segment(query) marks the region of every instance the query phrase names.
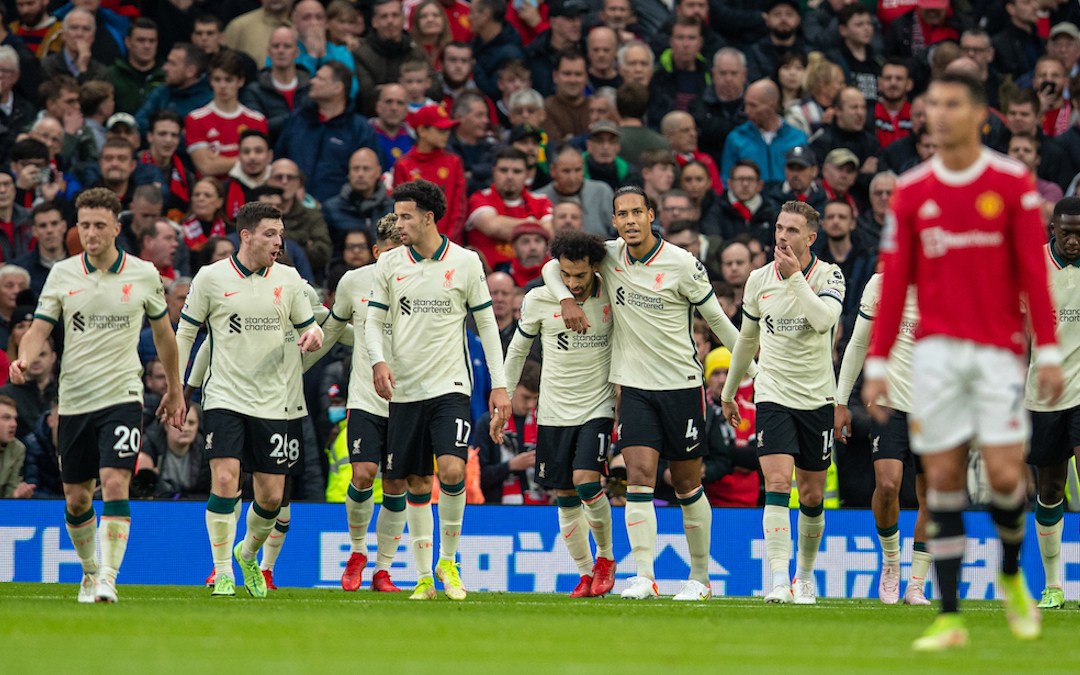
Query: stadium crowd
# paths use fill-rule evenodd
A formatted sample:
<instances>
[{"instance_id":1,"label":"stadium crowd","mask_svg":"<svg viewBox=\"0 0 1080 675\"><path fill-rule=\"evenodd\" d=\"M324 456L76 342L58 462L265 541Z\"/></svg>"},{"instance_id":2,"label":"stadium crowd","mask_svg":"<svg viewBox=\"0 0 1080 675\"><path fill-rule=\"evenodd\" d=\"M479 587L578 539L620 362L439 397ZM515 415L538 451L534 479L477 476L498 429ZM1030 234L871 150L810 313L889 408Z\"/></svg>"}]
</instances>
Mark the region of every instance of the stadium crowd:
<instances>
[{"instance_id":1,"label":"stadium crowd","mask_svg":"<svg viewBox=\"0 0 1080 675\"><path fill-rule=\"evenodd\" d=\"M1080 6L1058 0L753 0L361 0L75 0L6 0L0 3L0 332L0 381L5 381L50 269L57 261L80 254L73 201L85 187L113 190L125 208L118 247L154 264L162 278L173 328L199 267L226 258L240 246L233 224L241 205L269 201L284 212L286 245L282 260L320 291L329 308L343 273L372 263L375 223L394 209L393 186L422 177L443 187L449 205L438 230L482 257L504 352L516 330L523 296L538 284L552 236L571 229L613 238L612 195L622 185L641 185L655 208L654 230L701 261L726 314L738 327L747 276L772 260L773 228L781 204L806 201L822 215L815 255L840 267L848 287L833 352L837 370L856 319L863 288L876 269L878 244L896 177L934 154L921 97L931 77L942 72L969 72L987 85L992 112L982 132L985 145L1025 162L1037 175L1047 223L1057 200L1075 194L1080 176L1080 114L1069 98L1080 69ZM57 498L63 494L57 460L57 375L64 352L60 328L27 370L27 383L0 386L0 498ZM533 477L539 366L524 367L502 445L488 438L486 363L478 337L470 330L474 434L467 484L471 503L555 503ZM707 387L705 490L713 506L761 504L762 484L754 449L753 381L740 386L741 426L731 430L719 409L731 356L700 318L692 335ZM136 494L160 499L205 498L211 489L199 408L193 405L181 430L154 419L167 380L148 326L139 347L145 370L145 420ZM293 499L344 501L351 471L344 430L351 348L340 345L306 373L302 475L293 482ZM826 507L869 505L874 482L866 412L852 395L853 435L846 445L838 444L826 491ZM616 504L626 479L616 454L607 488ZM676 503L670 475L662 461L656 499ZM902 504L915 505L913 476L906 476Z\"/></svg>"}]
</instances>

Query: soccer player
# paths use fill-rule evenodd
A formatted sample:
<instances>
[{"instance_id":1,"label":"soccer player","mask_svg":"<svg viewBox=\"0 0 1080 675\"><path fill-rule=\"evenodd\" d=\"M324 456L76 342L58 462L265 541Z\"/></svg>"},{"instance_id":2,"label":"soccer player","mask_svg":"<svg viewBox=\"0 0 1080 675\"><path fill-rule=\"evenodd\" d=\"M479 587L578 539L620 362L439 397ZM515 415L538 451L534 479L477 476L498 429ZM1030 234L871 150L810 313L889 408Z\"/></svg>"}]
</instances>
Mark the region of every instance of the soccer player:
<instances>
[{"instance_id":1,"label":"soccer player","mask_svg":"<svg viewBox=\"0 0 1080 675\"><path fill-rule=\"evenodd\" d=\"M1021 297L1026 296L1034 336L1036 380L1040 399L1053 404L1062 392L1061 354L1056 344L1039 212L1040 198L1027 167L981 146L980 130L988 115L984 85L967 74L947 73L933 80L926 95L927 126L939 150L934 157L899 179L881 245L885 261L881 300L864 376L863 399L873 404L887 392L885 361L899 333L908 285L916 286L921 326L912 357L912 389L920 394L913 400L909 428L912 448L921 458L928 483L927 500L933 523L928 547L934 561L941 598L941 615L913 645L916 650L941 650L964 645L968 635L958 611L957 589L966 540L962 515L967 502L965 483L969 443L977 445L989 475L991 513L1003 545L1000 585L1010 628L1019 639L1034 639L1041 633L1041 619L1018 564L1025 529L1024 448L1030 422L1023 406L1025 370L1023 359ZM883 408L869 408L881 424L888 420ZM993 270L993 284L980 274L976 270Z\"/></svg>"},{"instance_id":2,"label":"soccer player","mask_svg":"<svg viewBox=\"0 0 1080 675\"><path fill-rule=\"evenodd\" d=\"M615 299L612 308L614 326L610 382L620 386L619 435L628 474L626 523L637 572L621 595L627 599L656 599L659 595L653 568L657 527L653 496L659 457L669 460L672 480L680 502L691 561L690 576L675 600L708 600L711 596L708 569L712 511L701 487L701 459L708 450L705 441L703 371L690 341L692 309L697 309L726 345L734 345L738 335L715 297L704 266L687 252L658 238L649 227L656 217L643 190L636 186L624 186L614 194L613 223L621 238L605 243L606 254L599 271ZM544 282L560 301L565 327L582 334L591 324L564 281L559 260L552 260L543 267Z\"/></svg>"},{"instance_id":3,"label":"soccer player","mask_svg":"<svg viewBox=\"0 0 1080 675\"><path fill-rule=\"evenodd\" d=\"M1046 579L1039 608L1061 608L1065 602L1062 587L1060 553L1063 525L1064 495L1070 457L1080 454L1080 402L1080 330L1073 324L1080 320L1080 292L1074 278L1080 265L1080 198L1068 197L1056 203L1051 224L1052 238L1044 249L1057 316L1056 333L1062 352L1066 386L1062 397L1055 403L1049 404L1041 399L1037 389L1038 375L1034 360L1028 375L1025 406L1031 412L1032 432L1028 462L1036 467L1038 499L1036 506L1036 522L1038 541Z\"/></svg>"},{"instance_id":4,"label":"soccer player","mask_svg":"<svg viewBox=\"0 0 1080 675\"><path fill-rule=\"evenodd\" d=\"M245 587L253 597L266 597L266 583L255 557L274 527L281 505L288 462L298 459L299 445L291 445L288 435L289 410L292 394L289 349L316 351L321 346L322 330L317 326L300 277L292 268L274 263L283 244L281 212L269 204L255 202L243 205L237 217L241 248L228 258L202 268L196 276L181 314L178 342L181 363L186 363L198 328L205 322L210 334L210 365L203 390L204 420L207 429L206 450L212 473L211 495L207 507L206 521L215 564L214 596L235 596L235 586L230 551L242 568ZM243 542L231 546L235 537L234 511L240 468L253 474L254 500L247 515L247 531ZM297 340L292 328L305 331Z\"/></svg>"},{"instance_id":5,"label":"soccer player","mask_svg":"<svg viewBox=\"0 0 1080 675\"><path fill-rule=\"evenodd\" d=\"M541 377L535 475L542 488L556 490L560 529L565 543L582 576L571 597L592 597L607 594L614 585L615 562L612 550L611 508L601 483L613 431L616 391L610 380L612 318L610 298L597 273L607 253L600 238L581 232L568 232L552 241L551 255L559 264L561 277L592 325L584 336L565 330L559 299L545 285L532 290L524 298L517 330L508 348L505 366L508 390L513 392L535 337L540 336L544 356ZM597 544L597 558L594 564L589 542L589 528Z\"/></svg>"},{"instance_id":6,"label":"soccer player","mask_svg":"<svg viewBox=\"0 0 1080 675\"><path fill-rule=\"evenodd\" d=\"M137 349L144 316L150 320L155 347L166 370L167 390L157 413L179 429L186 418L178 367L176 342L168 316L162 285L155 267L116 248L115 241L119 233L120 200L107 188L90 188L76 199L78 237L85 253L56 263L47 278L33 322L20 343L19 357L10 366L10 379L22 385L29 362L36 358L57 321L64 320L64 357L60 372L58 448L65 496L67 529L84 570L77 601L117 603L115 581L124 556L130 529L129 486L140 449L142 426L142 370ZM99 477L104 502L100 533L91 500ZM100 536L102 559L99 565L95 550L95 536Z\"/></svg>"},{"instance_id":7,"label":"soccer player","mask_svg":"<svg viewBox=\"0 0 1080 675\"><path fill-rule=\"evenodd\" d=\"M905 302L902 325L887 368L891 410L884 425L872 420L871 443L876 485L871 503L884 558L879 584L879 597L885 605L898 603L900 574L899 493L905 466L913 460L916 470L916 489L919 507L915 525L911 575L904 597L905 605L929 605L923 589L932 559L926 551L926 525L929 515L926 505L926 482L919 459L911 453L907 428L911 402L911 356L919 320L918 307L913 289L909 289ZM880 300L882 276L876 273L865 286L860 302L859 314L843 358L837 386L837 405L834 415L834 439L846 444L851 434L851 416L847 405L853 385L862 369L874 320Z\"/></svg>"},{"instance_id":8,"label":"soccer player","mask_svg":"<svg viewBox=\"0 0 1080 675\"><path fill-rule=\"evenodd\" d=\"M764 598L766 603L816 604L814 565L824 529L823 496L832 451L833 417L836 389L832 360L833 337L845 297L845 281L838 266L821 261L809 249L816 239L820 221L819 213L805 202L789 201L782 206L775 225L775 262L751 272L744 289L742 326L721 398L724 417L737 429L741 418L734 398L749 364L760 346L760 372L755 381L755 394L758 455L765 482L765 503L762 521L767 555L772 573L772 589ZM791 542L789 506L793 469L799 500L798 541L794 593L789 572Z\"/></svg>"},{"instance_id":9,"label":"soccer player","mask_svg":"<svg viewBox=\"0 0 1080 675\"><path fill-rule=\"evenodd\" d=\"M352 552L341 580L344 591L355 591L360 588L368 557L367 534L374 507L373 492L374 479L386 460L389 404L376 393L370 376L371 368L366 349L354 346L347 407L347 430L352 476L345 500ZM391 479L384 474L382 483L383 499L376 524L377 538L376 567L370 589L379 592L398 592L389 574L406 521L406 482L402 479ZM364 330L375 263L345 273L339 282L331 312L322 325L325 332L323 350L351 331ZM401 245L396 214L387 214L378 221L375 244L371 251L376 259ZM392 322L388 319L384 328L388 334Z\"/></svg>"},{"instance_id":10,"label":"soccer player","mask_svg":"<svg viewBox=\"0 0 1080 675\"><path fill-rule=\"evenodd\" d=\"M419 579L411 599L423 600L436 598L432 569L434 527L430 505L434 460L438 458L441 495L438 506L441 532L439 561L436 571L449 599L462 600L467 596L456 559L465 504L465 467L472 428L470 404L472 381L465 343L464 322L469 311L474 316L491 378L490 412L492 438L501 444L503 426L511 410L505 385L498 329L479 256L451 242L436 226L446 213L447 201L440 187L422 178L396 186L392 194L402 246L379 257L374 272L364 331L376 392L389 403L384 478L407 480L406 518ZM390 343L391 369L383 342L387 319L394 323Z\"/></svg>"}]
</instances>

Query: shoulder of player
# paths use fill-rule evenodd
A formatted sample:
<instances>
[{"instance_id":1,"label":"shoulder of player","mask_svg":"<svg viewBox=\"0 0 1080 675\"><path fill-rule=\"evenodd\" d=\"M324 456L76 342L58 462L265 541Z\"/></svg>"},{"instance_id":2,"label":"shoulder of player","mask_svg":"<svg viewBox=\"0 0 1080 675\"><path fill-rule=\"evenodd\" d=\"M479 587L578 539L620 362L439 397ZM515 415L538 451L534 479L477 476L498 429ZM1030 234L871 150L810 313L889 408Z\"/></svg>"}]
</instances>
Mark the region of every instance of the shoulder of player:
<instances>
[{"instance_id":1,"label":"shoulder of player","mask_svg":"<svg viewBox=\"0 0 1080 675\"><path fill-rule=\"evenodd\" d=\"M526 293L524 299L523 306L527 307L530 311L538 305L549 303L560 304L558 300L546 285L542 285L534 288Z\"/></svg>"},{"instance_id":2,"label":"shoulder of player","mask_svg":"<svg viewBox=\"0 0 1080 675\"><path fill-rule=\"evenodd\" d=\"M365 266L347 271L339 281L338 288L348 288L354 284L361 285L366 279L370 285L370 279L374 276L376 262L373 262Z\"/></svg>"},{"instance_id":3,"label":"shoulder of player","mask_svg":"<svg viewBox=\"0 0 1080 675\"><path fill-rule=\"evenodd\" d=\"M988 163L988 167L996 172L1004 174L1014 178L1025 178L1029 172L1028 167L1021 162L1008 156L993 150L987 150Z\"/></svg>"},{"instance_id":4,"label":"shoulder of player","mask_svg":"<svg viewBox=\"0 0 1080 675\"><path fill-rule=\"evenodd\" d=\"M841 269L838 265L824 261L818 258L811 272L811 277L827 277L838 273L842 278L843 274Z\"/></svg>"},{"instance_id":5,"label":"shoulder of player","mask_svg":"<svg viewBox=\"0 0 1080 675\"><path fill-rule=\"evenodd\" d=\"M760 285L769 278L769 275L775 274L775 262L771 262L750 272L744 285L744 288L750 286L751 284Z\"/></svg>"},{"instance_id":6,"label":"shoulder of player","mask_svg":"<svg viewBox=\"0 0 1080 675\"><path fill-rule=\"evenodd\" d=\"M240 105L242 114L247 117L256 121L265 121L266 119L264 114L254 109L247 107L242 104Z\"/></svg>"},{"instance_id":7,"label":"shoulder of player","mask_svg":"<svg viewBox=\"0 0 1080 675\"><path fill-rule=\"evenodd\" d=\"M121 270L121 274L131 274L135 276L144 275L151 278L158 278L159 274L156 267L150 262L142 259L132 254L124 252L125 259Z\"/></svg>"},{"instance_id":8,"label":"shoulder of player","mask_svg":"<svg viewBox=\"0 0 1080 675\"><path fill-rule=\"evenodd\" d=\"M479 269L483 270L483 265L477 252L462 246L451 241L447 240L447 250L442 260L446 262L466 264L475 264Z\"/></svg>"},{"instance_id":9,"label":"shoulder of player","mask_svg":"<svg viewBox=\"0 0 1080 675\"><path fill-rule=\"evenodd\" d=\"M188 120L201 120L211 115L216 111L212 101L211 102L201 107L192 110L187 116Z\"/></svg>"},{"instance_id":10,"label":"shoulder of player","mask_svg":"<svg viewBox=\"0 0 1080 675\"><path fill-rule=\"evenodd\" d=\"M930 162L924 162L902 173L897 179L896 189L909 188L933 177L933 169Z\"/></svg>"},{"instance_id":11,"label":"shoulder of player","mask_svg":"<svg viewBox=\"0 0 1080 675\"><path fill-rule=\"evenodd\" d=\"M288 265L278 264L274 264L270 268L266 276L267 280L275 281L280 279L289 281L295 283L301 287L306 286L307 282L300 276L296 269Z\"/></svg>"}]
</instances>

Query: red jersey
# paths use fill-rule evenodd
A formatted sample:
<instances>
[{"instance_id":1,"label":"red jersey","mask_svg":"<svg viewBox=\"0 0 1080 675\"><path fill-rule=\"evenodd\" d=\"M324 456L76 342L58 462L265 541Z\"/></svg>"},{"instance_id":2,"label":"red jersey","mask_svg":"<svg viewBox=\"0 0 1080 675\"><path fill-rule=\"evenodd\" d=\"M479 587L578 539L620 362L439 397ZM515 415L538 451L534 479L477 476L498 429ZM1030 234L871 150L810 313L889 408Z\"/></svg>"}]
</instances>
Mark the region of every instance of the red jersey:
<instances>
[{"instance_id":1,"label":"red jersey","mask_svg":"<svg viewBox=\"0 0 1080 675\"><path fill-rule=\"evenodd\" d=\"M898 334L909 283L916 285L921 319L916 339L936 334L1023 353L1026 344L1020 298L1026 295L1036 346L1056 345L1053 312L1042 245L1047 241L1039 210L1041 200L1031 174L1025 165L984 147L977 162L963 172L949 171L937 155L899 178L891 203L881 247L885 260L882 292L869 352L870 358L887 358Z\"/></svg>"},{"instance_id":2,"label":"red jersey","mask_svg":"<svg viewBox=\"0 0 1080 675\"><path fill-rule=\"evenodd\" d=\"M438 221L438 230L459 245L463 245L466 198L466 184L462 160L455 154L440 149L430 153L421 153L414 147L400 158L393 165L393 184L397 185L420 178L430 181L443 188L447 201L447 211L443 218Z\"/></svg>"},{"instance_id":3,"label":"red jersey","mask_svg":"<svg viewBox=\"0 0 1080 675\"><path fill-rule=\"evenodd\" d=\"M253 129L268 133L268 126L264 115L241 104L234 113L222 113L211 100L210 103L189 113L186 119L184 129L187 141L187 149L189 153L195 150L206 148L223 157L238 157L240 135L244 130Z\"/></svg>"},{"instance_id":4,"label":"red jersey","mask_svg":"<svg viewBox=\"0 0 1080 675\"><path fill-rule=\"evenodd\" d=\"M891 143L908 135L912 130L910 103L905 101L899 111L895 114L888 111L879 100L875 106L875 121L876 133L880 147L884 148Z\"/></svg>"},{"instance_id":5,"label":"red jersey","mask_svg":"<svg viewBox=\"0 0 1080 675\"><path fill-rule=\"evenodd\" d=\"M470 5L460 0L452 0L452 4L448 5L441 1L440 4L446 15L449 24L452 40L470 43L473 37L469 20ZM403 10L406 16L409 31L412 29L412 19L413 13L420 0L406 0L403 4Z\"/></svg>"},{"instance_id":6,"label":"red jersey","mask_svg":"<svg viewBox=\"0 0 1080 675\"><path fill-rule=\"evenodd\" d=\"M538 221L552 218L553 207L547 196L534 194L526 190L517 201L505 202L495 189L488 188L472 194L468 201L468 219L466 225L468 232L468 244L482 253L493 268L505 262L517 259L511 242L507 240L496 240L477 229L473 229L473 220L478 214L489 212L504 216L523 219L531 217Z\"/></svg>"}]
</instances>

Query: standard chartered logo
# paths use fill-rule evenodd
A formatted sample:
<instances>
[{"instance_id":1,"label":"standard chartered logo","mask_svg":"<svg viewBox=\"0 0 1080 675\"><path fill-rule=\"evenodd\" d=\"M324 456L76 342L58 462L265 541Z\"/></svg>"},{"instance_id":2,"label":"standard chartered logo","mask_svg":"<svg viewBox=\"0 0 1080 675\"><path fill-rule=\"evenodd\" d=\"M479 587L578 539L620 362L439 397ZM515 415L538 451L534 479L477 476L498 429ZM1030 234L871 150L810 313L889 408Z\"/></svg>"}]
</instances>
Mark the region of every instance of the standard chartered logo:
<instances>
[{"instance_id":1,"label":"standard chartered logo","mask_svg":"<svg viewBox=\"0 0 1080 675\"><path fill-rule=\"evenodd\" d=\"M763 319L768 333L772 334L781 333L792 333L811 329L809 322L805 317L786 318L780 317L773 317L767 314Z\"/></svg>"},{"instance_id":2,"label":"standard chartered logo","mask_svg":"<svg viewBox=\"0 0 1080 675\"><path fill-rule=\"evenodd\" d=\"M450 314L452 311L452 303L449 299L443 300L434 300L411 298L404 296L399 301L400 310L402 316L409 316L414 313L419 314Z\"/></svg>"},{"instance_id":3,"label":"standard chartered logo","mask_svg":"<svg viewBox=\"0 0 1080 675\"><path fill-rule=\"evenodd\" d=\"M281 329L281 320L278 316L248 317L243 317L236 313L232 313L228 320L230 334L238 334L245 330L252 331L273 331Z\"/></svg>"},{"instance_id":4,"label":"standard chartered logo","mask_svg":"<svg viewBox=\"0 0 1080 675\"><path fill-rule=\"evenodd\" d=\"M128 328L131 324L131 317L127 315L117 314L92 314L87 316L80 312L75 312L72 316L72 325L75 331L80 332L84 332L89 329L95 329L112 330Z\"/></svg>"},{"instance_id":5,"label":"standard chartered logo","mask_svg":"<svg viewBox=\"0 0 1080 675\"><path fill-rule=\"evenodd\" d=\"M616 290L616 304L622 306L631 306L645 309L660 310L664 310L664 303L662 298L654 296L650 296L637 293L631 290L627 290L620 286Z\"/></svg>"}]
</instances>

